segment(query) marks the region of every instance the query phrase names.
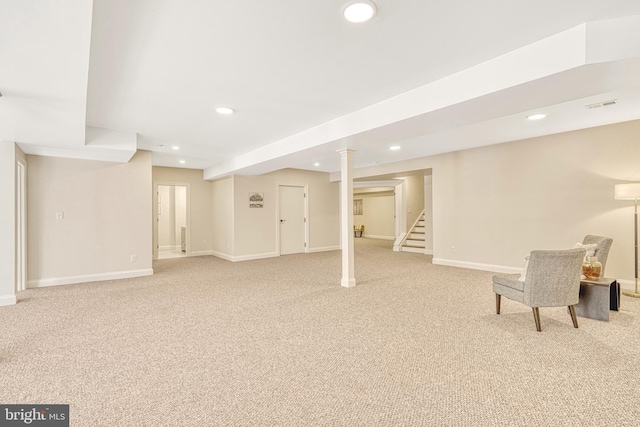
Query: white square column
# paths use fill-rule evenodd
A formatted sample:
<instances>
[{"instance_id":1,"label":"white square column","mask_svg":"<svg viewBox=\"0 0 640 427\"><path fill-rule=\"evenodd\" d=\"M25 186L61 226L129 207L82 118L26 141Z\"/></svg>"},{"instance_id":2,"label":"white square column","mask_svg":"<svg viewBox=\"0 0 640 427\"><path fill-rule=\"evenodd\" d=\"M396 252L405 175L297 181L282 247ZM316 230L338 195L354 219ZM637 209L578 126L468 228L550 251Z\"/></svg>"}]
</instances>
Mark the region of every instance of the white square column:
<instances>
[{"instance_id":1,"label":"white square column","mask_svg":"<svg viewBox=\"0 0 640 427\"><path fill-rule=\"evenodd\" d=\"M342 260L342 273L341 286L346 287L352 287L356 285L354 262L354 244L353 221L353 154L354 150L346 149L337 151L341 156L341 180L340 184L341 210L341 238Z\"/></svg>"}]
</instances>

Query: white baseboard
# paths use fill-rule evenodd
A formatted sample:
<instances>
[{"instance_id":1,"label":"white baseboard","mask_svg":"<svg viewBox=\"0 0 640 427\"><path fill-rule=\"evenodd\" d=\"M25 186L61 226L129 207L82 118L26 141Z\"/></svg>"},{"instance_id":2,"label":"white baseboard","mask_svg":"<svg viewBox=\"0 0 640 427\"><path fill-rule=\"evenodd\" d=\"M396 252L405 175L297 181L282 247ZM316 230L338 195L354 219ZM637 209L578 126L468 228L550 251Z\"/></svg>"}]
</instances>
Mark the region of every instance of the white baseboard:
<instances>
[{"instance_id":1,"label":"white baseboard","mask_svg":"<svg viewBox=\"0 0 640 427\"><path fill-rule=\"evenodd\" d=\"M471 262L438 258L433 258L432 263L436 265L440 265L456 267L479 270L502 273L513 274L522 273L522 268L488 264Z\"/></svg>"},{"instance_id":2,"label":"white baseboard","mask_svg":"<svg viewBox=\"0 0 640 427\"><path fill-rule=\"evenodd\" d=\"M624 280L617 280L617 281L620 285L621 290L628 291L635 291L635 280L626 280L622 279Z\"/></svg>"},{"instance_id":3,"label":"white baseboard","mask_svg":"<svg viewBox=\"0 0 640 427\"><path fill-rule=\"evenodd\" d=\"M206 250L204 251L191 251L188 256L192 257L201 256L210 256L214 255L214 251L210 250Z\"/></svg>"},{"instance_id":4,"label":"white baseboard","mask_svg":"<svg viewBox=\"0 0 640 427\"><path fill-rule=\"evenodd\" d=\"M429 255L433 255L433 250L431 249L426 249L425 252L425 254Z\"/></svg>"},{"instance_id":5,"label":"white baseboard","mask_svg":"<svg viewBox=\"0 0 640 427\"><path fill-rule=\"evenodd\" d=\"M364 237L367 238L385 240L390 240L395 241L395 237L393 236L382 236L378 235L364 234L363 238Z\"/></svg>"},{"instance_id":6,"label":"white baseboard","mask_svg":"<svg viewBox=\"0 0 640 427\"><path fill-rule=\"evenodd\" d=\"M223 253L212 250L213 251L210 251L213 256L226 260L231 261L233 261L233 256Z\"/></svg>"},{"instance_id":7,"label":"white baseboard","mask_svg":"<svg viewBox=\"0 0 640 427\"><path fill-rule=\"evenodd\" d=\"M341 248L340 244L335 246L331 246L321 247L311 248L309 249L309 253L313 253L331 251L340 250Z\"/></svg>"},{"instance_id":8,"label":"white baseboard","mask_svg":"<svg viewBox=\"0 0 640 427\"><path fill-rule=\"evenodd\" d=\"M280 255L276 252L271 252L273 253L252 254L248 255L236 256L233 258L233 262L255 260L269 258L277 257Z\"/></svg>"},{"instance_id":9,"label":"white baseboard","mask_svg":"<svg viewBox=\"0 0 640 427\"><path fill-rule=\"evenodd\" d=\"M237 262L253 260L271 258L279 256L279 254L275 252L271 253L253 254L249 255L235 256L230 255L215 251L211 251L211 255L233 262Z\"/></svg>"},{"instance_id":10,"label":"white baseboard","mask_svg":"<svg viewBox=\"0 0 640 427\"><path fill-rule=\"evenodd\" d=\"M0 297L0 306L7 306L16 304L17 300L16 295L3 295L1 296Z\"/></svg>"},{"instance_id":11,"label":"white baseboard","mask_svg":"<svg viewBox=\"0 0 640 427\"><path fill-rule=\"evenodd\" d=\"M113 280L131 278L153 275L153 269L148 269L132 270L126 271L77 276L71 276L59 278L51 278L47 279L31 280L27 282L27 288L34 288L54 286L101 281Z\"/></svg>"}]
</instances>

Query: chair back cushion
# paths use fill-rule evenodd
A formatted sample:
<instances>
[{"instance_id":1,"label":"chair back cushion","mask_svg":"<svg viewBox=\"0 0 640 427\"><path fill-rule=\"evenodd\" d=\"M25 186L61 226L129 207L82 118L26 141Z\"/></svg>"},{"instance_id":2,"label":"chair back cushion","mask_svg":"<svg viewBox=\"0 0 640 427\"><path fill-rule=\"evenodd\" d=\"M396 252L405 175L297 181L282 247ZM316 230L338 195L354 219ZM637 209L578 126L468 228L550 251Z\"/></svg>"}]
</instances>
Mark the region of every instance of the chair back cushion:
<instances>
[{"instance_id":1,"label":"chair back cushion","mask_svg":"<svg viewBox=\"0 0 640 427\"><path fill-rule=\"evenodd\" d=\"M531 251L524 289L524 303L532 307L542 307L567 306L577 304L579 297L581 267L586 251L581 248L564 250L537 250Z\"/></svg>"},{"instance_id":2,"label":"chair back cushion","mask_svg":"<svg viewBox=\"0 0 640 427\"><path fill-rule=\"evenodd\" d=\"M586 235L583 241L583 244L597 244L597 248L595 254L598 260L602 265L602 276L604 276L606 264L610 248L612 244L613 239L608 237L592 235Z\"/></svg>"}]
</instances>

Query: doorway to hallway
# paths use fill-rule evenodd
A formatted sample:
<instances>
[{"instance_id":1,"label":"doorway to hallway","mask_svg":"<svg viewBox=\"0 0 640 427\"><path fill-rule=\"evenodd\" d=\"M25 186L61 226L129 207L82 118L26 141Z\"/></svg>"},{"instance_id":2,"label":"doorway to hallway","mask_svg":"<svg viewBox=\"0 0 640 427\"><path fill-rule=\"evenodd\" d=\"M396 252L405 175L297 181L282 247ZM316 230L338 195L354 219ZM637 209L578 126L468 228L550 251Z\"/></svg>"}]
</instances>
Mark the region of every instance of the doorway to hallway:
<instances>
[{"instance_id":1,"label":"doorway to hallway","mask_svg":"<svg viewBox=\"0 0 640 427\"><path fill-rule=\"evenodd\" d=\"M154 235L154 259L163 259L183 257L188 256L189 252L189 247L188 206L189 202L188 197L188 185L165 183L156 183L155 199L155 215L156 217Z\"/></svg>"}]
</instances>

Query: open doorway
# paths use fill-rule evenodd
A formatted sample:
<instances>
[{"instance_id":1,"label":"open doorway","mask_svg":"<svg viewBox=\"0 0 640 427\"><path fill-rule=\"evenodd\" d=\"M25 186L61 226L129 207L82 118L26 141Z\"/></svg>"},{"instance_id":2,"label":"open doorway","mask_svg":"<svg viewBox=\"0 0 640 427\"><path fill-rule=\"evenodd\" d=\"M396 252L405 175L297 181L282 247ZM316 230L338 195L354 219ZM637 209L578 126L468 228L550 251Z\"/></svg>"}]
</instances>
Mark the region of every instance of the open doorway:
<instances>
[{"instance_id":1,"label":"open doorway","mask_svg":"<svg viewBox=\"0 0 640 427\"><path fill-rule=\"evenodd\" d=\"M189 252L188 202L188 186L184 185L164 183L157 183L155 195L156 196L155 211L156 217L154 238L155 242L154 259L160 259L176 258L188 256Z\"/></svg>"}]
</instances>

